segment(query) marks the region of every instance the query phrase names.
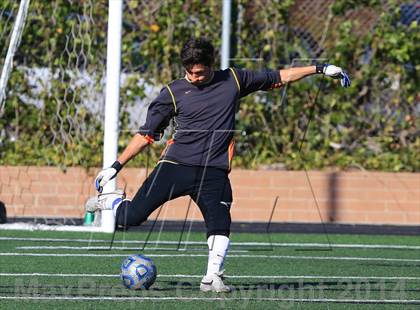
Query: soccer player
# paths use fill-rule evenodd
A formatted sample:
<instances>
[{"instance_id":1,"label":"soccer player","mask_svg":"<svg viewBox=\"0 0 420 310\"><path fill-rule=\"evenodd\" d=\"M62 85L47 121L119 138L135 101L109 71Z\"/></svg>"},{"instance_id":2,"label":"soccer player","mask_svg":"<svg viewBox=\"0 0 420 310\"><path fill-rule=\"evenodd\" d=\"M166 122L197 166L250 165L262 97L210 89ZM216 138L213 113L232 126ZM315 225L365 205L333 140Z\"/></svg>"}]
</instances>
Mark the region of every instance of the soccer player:
<instances>
[{"instance_id":1,"label":"soccer player","mask_svg":"<svg viewBox=\"0 0 420 310\"><path fill-rule=\"evenodd\" d=\"M101 193L104 185L116 176L126 163L149 145L158 140L172 118L176 125L174 136L168 142L155 168L142 185L132 200L124 200L124 193L120 191L99 195L94 205L88 211L99 209L112 209L116 219L116 224L125 226L138 225L147 220L148 216L166 201L188 194L200 209L206 224L209 253L207 271L201 282L200 289L204 291L229 292L231 288L223 283L223 263L228 249L231 220L232 192L228 175L230 170L233 153L233 140L235 125L235 109L240 98L257 91L274 89L314 74L320 74L339 79L344 87L350 86L350 78L341 68L332 65L324 64L286 69L278 71L256 72L231 68L224 70L214 70L214 49L211 43L203 38L188 40L182 48L180 56L185 72L185 76L172 82L163 88L157 98L153 100L149 107L145 124L138 131L112 166L100 172L95 181L97 190Z\"/></svg>"}]
</instances>

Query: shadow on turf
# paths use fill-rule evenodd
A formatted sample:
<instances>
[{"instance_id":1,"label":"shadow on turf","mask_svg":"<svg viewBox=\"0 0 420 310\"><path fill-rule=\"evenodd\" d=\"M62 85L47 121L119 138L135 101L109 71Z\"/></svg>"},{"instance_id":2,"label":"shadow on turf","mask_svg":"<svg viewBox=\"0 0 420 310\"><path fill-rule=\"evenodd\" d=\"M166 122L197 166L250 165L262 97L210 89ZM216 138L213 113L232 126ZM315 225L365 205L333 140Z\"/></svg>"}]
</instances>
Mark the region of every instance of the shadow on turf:
<instances>
[{"instance_id":1,"label":"shadow on turf","mask_svg":"<svg viewBox=\"0 0 420 310\"><path fill-rule=\"evenodd\" d=\"M237 283L231 284L234 290L247 291L294 290L313 288L328 291L345 291L349 292L354 291L366 290L362 285L368 285L368 291L373 292L395 292L395 286L400 282L396 281L349 281L345 280L343 281L329 281L323 282L313 281L289 282L275 283L271 282ZM172 287L155 289L154 290L168 291L176 289L177 290L194 290L198 287L198 283L194 283L186 281L161 281L158 282L165 282ZM420 289L409 289L405 288L404 292L420 292ZM386 285L391 287L383 287Z\"/></svg>"},{"instance_id":2,"label":"shadow on turf","mask_svg":"<svg viewBox=\"0 0 420 310\"><path fill-rule=\"evenodd\" d=\"M329 281L323 282L314 281L288 282L276 283L268 282L240 283L233 283L232 287L234 292L238 292L291 291L312 291L317 292L327 291L334 292L359 293L380 292L383 294L390 292L395 294L395 288L398 284L398 281ZM5 294L11 296L86 296L102 296L125 297L132 294L139 295L147 292L140 291L136 292L125 289L122 285L115 283L115 285L96 285L92 287L87 287L76 285L38 285L34 284L24 285L0 285L0 294ZM199 287L199 282L160 280L156 285L149 290L150 293L169 292L197 292ZM405 287L400 291L402 294L410 292L420 292L420 289L416 288L410 289ZM163 287L160 287L159 282Z\"/></svg>"}]
</instances>

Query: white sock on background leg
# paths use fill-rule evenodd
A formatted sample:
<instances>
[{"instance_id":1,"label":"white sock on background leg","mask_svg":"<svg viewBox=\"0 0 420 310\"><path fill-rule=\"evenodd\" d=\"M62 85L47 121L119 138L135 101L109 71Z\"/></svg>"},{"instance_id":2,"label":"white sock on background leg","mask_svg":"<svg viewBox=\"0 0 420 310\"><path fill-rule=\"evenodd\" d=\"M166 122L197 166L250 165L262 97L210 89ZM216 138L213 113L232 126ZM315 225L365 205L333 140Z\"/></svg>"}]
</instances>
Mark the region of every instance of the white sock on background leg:
<instances>
[{"instance_id":1,"label":"white sock on background leg","mask_svg":"<svg viewBox=\"0 0 420 310\"><path fill-rule=\"evenodd\" d=\"M227 253L229 246L230 241L228 237L223 235L211 235L207 240L209 251L207 274L208 275L214 274L220 272L223 268L224 259Z\"/></svg>"}]
</instances>

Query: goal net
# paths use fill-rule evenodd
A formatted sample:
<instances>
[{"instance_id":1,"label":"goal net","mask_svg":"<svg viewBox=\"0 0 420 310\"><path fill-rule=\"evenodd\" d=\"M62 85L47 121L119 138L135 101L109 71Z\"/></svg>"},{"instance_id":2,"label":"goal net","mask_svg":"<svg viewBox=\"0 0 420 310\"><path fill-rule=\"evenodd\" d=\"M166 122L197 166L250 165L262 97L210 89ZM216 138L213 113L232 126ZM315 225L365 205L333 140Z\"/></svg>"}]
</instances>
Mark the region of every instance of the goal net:
<instances>
[{"instance_id":1,"label":"goal net","mask_svg":"<svg viewBox=\"0 0 420 310\"><path fill-rule=\"evenodd\" d=\"M303 0L295 1L232 1L231 65L251 69L277 69L298 65L295 60L327 60L349 70L356 79L350 89L342 90L333 79L325 79L325 86L316 98L321 78L314 76L277 91L256 94L243 99L237 117L234 167L286 170L318 169L334 166L356 169L382 169L390 171L418 171L418 104L415 54L417 41L418 10L416 5L408 1L360 3L354 5L334 0L319 1ZM23 220L41 223L83 223L85 201L95 194L93 182L102 164L103 155L108 8L109 0L31 0L25 17L21 19L21 38L13 39L13 30L18 27L20 0L0 0L0 71L12 67L4 81L0 130L0 200L5 204L10 222ZM144 121L148 105L166 83L184 75L178 57L182 43L189 37L206 36L216 47L215 67L219 67L222 25L222 0L155 1L124 0L123 4L119 123L119 150L126 145L133 134ZM288 212L272 212L273 206L281 192L277 187L265 195L264 180L255 178L244 190L234 190L238 207L234 211L240 220L267 223L271 220L281 222L307 219L288 217ZM131 162L118 176L118 187L126 189L128 197L133 196L156 162L165 144L165 138ZM185 221L203 221L200 212L187 198L174 207L171 203L152 216L151 220L177 219L181 224ZM301 199L297 196L287 200L279 198L277 208L293 208L292 199ZM301 204L314 204L308 183L304 181L302 195L312 200ZM321 219L315 208L313 221L328 218L323 210ZM8 51L15 45L13 60L8 63ZM396 42L392 36L384 37L383 33L401 34ZM251 188L261 195L252 202ZM187 232L192 226L188 223L183 226ZM392 47L401 43L401 50ZM161 229L160 221L153 227Z\"/></svg>"},{"instance_id":2,"label":"goal net","mask_svg":"<svg viewBox=\"0 0 420 310\"><path fill-rule=\"evenodd\" d=\"M22 20L23 24L20 43L14 54L13 67L5 86L3 115L0 121L0 173L2 181L0 185L0 201L5 202L9 222L27 221L52 224L56 223L81 224L85 216L84 205L87 199L95 194L93 179L102 165L107 43L108 0L59 0L55 1L31 0L27 14ZM176 15L168 19L169 14L174 8L183 14L184 7L179 3L174 7L167 1L131 1L124 1L122 38L119 141L120 148L125 145L145 119L148 104L159 92L163 85L182 74L180 65L172 63L170 59L179 53L179 38L184 37L187 29L197 28L207 32L213 16L221 16L221 4L215 2L202 11L191 8L192 14L185 20ZM132 167L140 167L134 175L121 173L118 186L125 188L129 197L134 195L164 147L165 138L148 152L139 156L131 163ZM0 0L0 68L4 67L8 48L11 44L13 29L17 21L19 2L12 0ZM219 40L221 31L215 23L213 38Z\"/></svg>"}]
</instances>

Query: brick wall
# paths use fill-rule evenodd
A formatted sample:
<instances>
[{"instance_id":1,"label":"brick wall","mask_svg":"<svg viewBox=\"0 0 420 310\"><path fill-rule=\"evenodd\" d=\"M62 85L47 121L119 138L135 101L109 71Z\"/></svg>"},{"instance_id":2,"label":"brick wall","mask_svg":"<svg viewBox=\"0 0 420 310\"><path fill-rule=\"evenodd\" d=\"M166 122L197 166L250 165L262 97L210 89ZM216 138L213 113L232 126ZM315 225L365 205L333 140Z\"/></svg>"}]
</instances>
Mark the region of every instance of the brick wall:
<instances>
[{"instance_id":1,"label":"brick wall","mask_svg":"<svg viewBox=\"0 0 420 310\"><path fill-rule=\"evenodd\" d=\"M319 215L305 172L295 171L263 171L233 170L230 176L234 193L234 203L232 207L232 217L234 221L269 221L274 201L278 197L276 209L272 221L283 222L320 222L320 213L325 222L331 221L341 223L420 225L420 173L349 172L332 172L310 171L308 173L320 211ZM0 200L7 204L8 217L83 217L83 206L86 199L94 194L93 182L98 169L87 170L80 168L70 168L64 173L55 167L16 167L0 166ZM131 198L146 176L146 169L123 169L118 180L120 187L126 185L127 194ZM185 197L167 203L161 213L160 218L173 219L184 219L189 199ZM190 211L189 218L202 219L198 209L194 204Z\"/></svg>"}]
</instances>

